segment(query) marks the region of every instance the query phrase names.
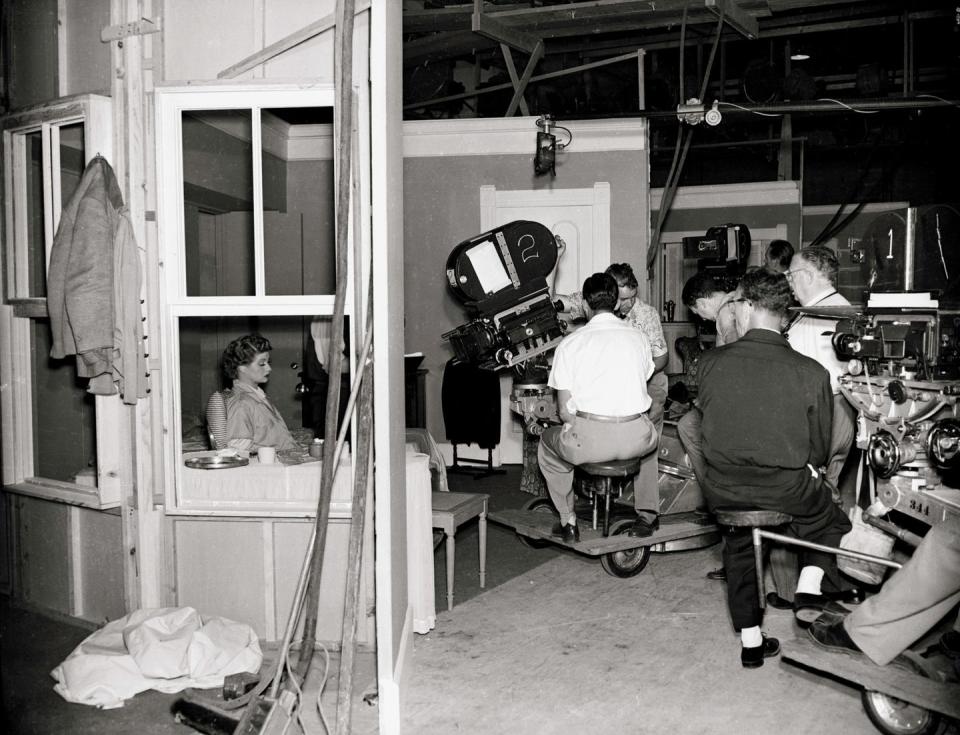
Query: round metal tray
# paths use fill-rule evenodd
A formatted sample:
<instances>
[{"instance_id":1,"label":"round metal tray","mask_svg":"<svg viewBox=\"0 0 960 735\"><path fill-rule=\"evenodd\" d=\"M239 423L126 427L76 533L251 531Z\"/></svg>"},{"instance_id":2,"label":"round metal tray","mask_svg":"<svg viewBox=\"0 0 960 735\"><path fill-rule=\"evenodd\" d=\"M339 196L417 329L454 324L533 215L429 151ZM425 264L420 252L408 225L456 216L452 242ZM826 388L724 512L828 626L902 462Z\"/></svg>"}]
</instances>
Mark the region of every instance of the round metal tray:
<instances>
[{"instance_id":1,"label":"round metal tray","mask_svg":"<svg viewBox=\"0 0 960 735\"><path fill-rule=\"evenodd\" d=\"M249 459L237 456L207 456L189 458L184 461L185 466L195 469L202 469L206 470L235 468L247 465L249 464Z\"/></svg>"}]
</instances>

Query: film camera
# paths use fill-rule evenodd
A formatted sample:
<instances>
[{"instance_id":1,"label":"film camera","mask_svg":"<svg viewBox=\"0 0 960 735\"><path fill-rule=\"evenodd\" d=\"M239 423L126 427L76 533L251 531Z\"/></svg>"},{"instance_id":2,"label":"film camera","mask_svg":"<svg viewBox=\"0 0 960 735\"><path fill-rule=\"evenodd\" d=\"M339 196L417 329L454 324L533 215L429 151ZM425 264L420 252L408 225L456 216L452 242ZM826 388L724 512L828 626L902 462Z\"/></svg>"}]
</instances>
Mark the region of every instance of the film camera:
<instances>
[{"instance_id":1,"label":"film camera","mask_svg":"<svg viewBox=\"0 0 960 735\"><path fill-rule=\"evenodd\" d=\"M469 322L441 335L450 344L458 360L495 370L516 366L556 346L564 332L546 280L557 264L559 249L556 239L547 227L533 221L514 221L461 242L449 255L446 266L448 285L453 294L466 308L471 318Z\"/></svg>"},{"instance_id":2,"label":"film camera","mask_svg":"<svg viewBox=\"0 0 960 735\"><path fill-rule=\"evenodd\" d=\"M893 509L929 524L960 521L960 492L956 488L956 471L960 466L960 422L957 418L960 380L950 376L952 359L941 336L943 316L933 298L918 306L912 294L875 294L861 312L852 307L823 307L847 310L830 339L838 358L847 361L847 373L840 378L840 392L858 412L857 446L865 450L868 463L878 480L877 497L881 513Z\"/></svg>"},{"instance_id":3,"label":"film camera","mask_svg":"<svg viewBox=\"0 0 960 735\"><path fill-rule=\"evenodd\" d=\"M697 260L698 271L707 271L727 291L734 290L745 271L751 248L751 237L747 225L730 223L712 227L707 230L704 236L683 237L683 257L687 260Z\"/></svg>"}]
</instances>

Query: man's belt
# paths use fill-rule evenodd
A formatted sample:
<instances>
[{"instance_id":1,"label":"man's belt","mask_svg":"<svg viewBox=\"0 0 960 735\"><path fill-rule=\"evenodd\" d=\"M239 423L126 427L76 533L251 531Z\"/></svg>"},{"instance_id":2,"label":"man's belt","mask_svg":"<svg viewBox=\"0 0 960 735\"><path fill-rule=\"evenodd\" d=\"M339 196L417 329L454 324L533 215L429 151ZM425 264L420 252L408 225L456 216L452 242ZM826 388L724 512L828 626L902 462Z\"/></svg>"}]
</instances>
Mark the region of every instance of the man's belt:
<instances>
[{"instance_id":1,"label":"man's belt","mask_svg":"<svg viewBox=\"0 0 960 735\"><path fill-rule=\"evenodd\" d=\"M615 423L625 423L637 420L645 414L640 413L624 416L607 416L590 413L577 410L576 416L592 421Z\"/></svg>"}]
</instances>

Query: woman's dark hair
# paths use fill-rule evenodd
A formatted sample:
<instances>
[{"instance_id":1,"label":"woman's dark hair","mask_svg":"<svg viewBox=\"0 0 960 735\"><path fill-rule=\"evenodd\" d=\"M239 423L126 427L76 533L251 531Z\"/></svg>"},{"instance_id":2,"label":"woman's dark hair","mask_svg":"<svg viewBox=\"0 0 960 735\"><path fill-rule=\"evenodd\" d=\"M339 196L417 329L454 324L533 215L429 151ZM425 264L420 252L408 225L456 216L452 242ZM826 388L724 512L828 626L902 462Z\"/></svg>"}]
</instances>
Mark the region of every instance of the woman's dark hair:
<instances>
[{"instance_id":1,"label":"woman's dark hair","mask_svg":"<svg viewBox=\"0 0 960 735\"><path fill-rule=\"evenodd\" d=\"M768 265L773 265L778 271L783 272L789 269L791 260L795 252L793 247L790 242L781 239L777 239L770 242L767 249L765 259Z\"/></svg>"},{"instance_id":2,"label":"woman's dark hair","mask_svg":"<svg viewBox=\"0 0 960 735\"><path fill-rule=\"evenodd\" d=\"M743 298L751 302L757 307L782 316L786 313L793 301L793 295L786 277L780 273L775 273L762 268L745 274L741 279L740 286Z\"/></svg>"},{"instance_id":3,"label":"woman's dark hair","mask_svg":"<svg viewBox=\"0 0 960 735\"><path fill-rule=\"evenodd\" d=\"M250 364L259 353L269 352L272 348L268 339L256 334L239 337L228 344L223 353L222 360L222 367L226 376L231 379L236 379L238 367Z\"/></svg>"},{"instance_id":4,"label":"woman's dark hair","mask_svg":"<svg viewBox=\"0 0 960 735\"><path fill-rule=\"evenodd\" d=\"M638 281L631 266L626 263L615 263L608 266L604 273L611 275L616 281L618 288L623 287L635 289L638 288Z\"/></svg>"},{"instance_id":5,"label":"woman's dark hair","mask_svg":"<svg viewBox=\"0 0 960 735\"><path fill-rule=\"evenodd\" d=\"M583 299L593 311L613 311L619 302L619 294L617 280L610 273L594 273L585 280L582 290Z\"/></svg>"}]
</instances>

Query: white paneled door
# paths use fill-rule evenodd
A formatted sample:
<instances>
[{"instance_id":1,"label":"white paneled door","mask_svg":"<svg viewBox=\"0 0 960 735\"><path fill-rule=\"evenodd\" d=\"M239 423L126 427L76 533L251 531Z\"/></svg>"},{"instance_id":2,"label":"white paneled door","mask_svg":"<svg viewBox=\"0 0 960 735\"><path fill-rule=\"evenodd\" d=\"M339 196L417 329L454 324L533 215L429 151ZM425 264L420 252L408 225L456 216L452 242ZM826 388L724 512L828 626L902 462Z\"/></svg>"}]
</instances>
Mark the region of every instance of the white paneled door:
<instances>
[{"instance_id":1,"label":"white paneled door","mask_svg":"<svg viewBox=\"0 0 960 735\"><path fill-rule=\"evenodd\" d=\"M579 290L585 278L595 272L605 269L610 264L610 185L604 181L588 188L533 190L498 190L492 186L481 186L481 232L515 220L527 220L541 223L562 239L566 245L557 267L554 287L556 293L566 294ZM501 378L501 440L498 448L499 462L503 464L518 464L522 462L522 422L510 410L510 395L513 375L505 371ZM463 457L487 458L484 451L471 447L458 451Z\"/></svg>"}]
</instances>

